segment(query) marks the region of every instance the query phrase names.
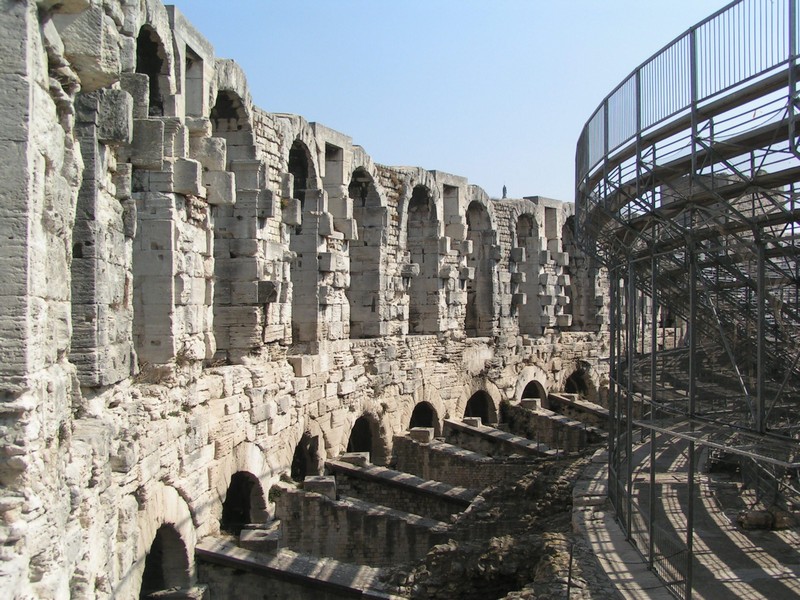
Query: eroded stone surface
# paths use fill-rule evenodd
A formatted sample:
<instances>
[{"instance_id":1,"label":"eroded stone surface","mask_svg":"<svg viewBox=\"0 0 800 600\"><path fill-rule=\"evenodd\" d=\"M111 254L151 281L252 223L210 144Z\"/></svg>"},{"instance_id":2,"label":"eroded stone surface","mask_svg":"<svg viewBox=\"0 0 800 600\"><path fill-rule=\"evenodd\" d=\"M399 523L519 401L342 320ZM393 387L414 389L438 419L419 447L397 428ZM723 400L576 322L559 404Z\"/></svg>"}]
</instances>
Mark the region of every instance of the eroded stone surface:
<instances>
[{"instance_id":1,"label":"eroded stone surface","mask_svg":"<svg viewBox=\"0 0 800 600\"><path fill-rule=\"evenodd\" d=\"M0 343L2 458L0 465L0 587L12 597L138 598L153 544L169 549L165 577L172 588L194 589L194 546L229 521L233 481L249 494L250 523L273 518L272 485L294 470L316 475L325 458L366 450L376 465L388 461L393 436L409 428L415 406L427 402L437 432L446 417L496 418L500 400L516 400L534 379L547 391L562 390L569 375L581 373L592 401L602 401L607 378L604 273L577 252L570 234L572 205L538 197L495 200L460 176L417 168L379 166L345 135L297 116L267 113L252 104L244 73L234 62L215 58L210 44L175 10L154 0L71 2L0 0L0 157L2 161Z\"/></svg>"}]
</instances>

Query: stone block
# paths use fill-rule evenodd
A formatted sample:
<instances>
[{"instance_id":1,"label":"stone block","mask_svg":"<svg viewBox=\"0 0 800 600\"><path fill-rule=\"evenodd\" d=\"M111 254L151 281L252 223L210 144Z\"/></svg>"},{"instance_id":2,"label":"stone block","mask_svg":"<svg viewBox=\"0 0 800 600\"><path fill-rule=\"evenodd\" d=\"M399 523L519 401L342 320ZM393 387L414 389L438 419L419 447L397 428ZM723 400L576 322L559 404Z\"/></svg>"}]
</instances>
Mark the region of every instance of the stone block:
<instances>
[{"instance_id":1,"label":"stone block","mask_svg":"<svg viewBox=\"0 0 800 600\"><path fill-rule=\"evenodd\" d=\"M287 357L288 361L293 368L296 377L306 377L316 372L316 366L314 356L310 355L296 355Z\"/></svg>"},{"instance_id":2,"label":"stone block","mask_svg":"<svg viewBox=\"0 0 800 600\"><path fill-rule=\"evenodd\" d=\"M445 234L446 236L458 241L466 240L468 233L468 227L466 223L462 222L458 223L451 223L445 225Z\"/></svg>"},{"instance_id":3,"label":"stone block","mask_svg":"<svg viewBox=\"0 0 800 600\"><path fill-rule=\"evenodd\" d=\"M52 18L63 41L65 54L81 81L81 87L84 92L90 92L109 86L118 80L121 69L119 34L112 18L105 13L101 3L92 3L92 6L81 12L54 14Z\"/></svg>"},{"instance_id":4,"label":"stone block","mask_svg":"<svg viewBox=\"0 0 800 600\"><path fill-rule=\"evenodd\" d=\"M351 464L362 467L367 466L370 462L370 452L347 452L339 456L337 460Z\"/></svg>"},{"instance_id":5,"label":"stone block","mask_svg":"<svg viewBox=\"0 0 800 600\"><path fill-rule=\"evenodd\" d=\"M568 327L572 325L572 315L566 314L561 314L556 316L556 325L560 327Z\"/></svg>"},{"instance_id":6,"label":"stone block","mask_svg":"<svg viewBox=\"0 0 800 600\"><path fill-rule=\"evenodd\" d=\"M497 260L502 260L502 248L498 245L491 245L489 249L488 255L490 259Z\"/></svg>"},{"instance_id":7,"label":"stone block","mask_svg":"<svg viewBox=\"0 0 800 600\"><path fill-rule=\"evenodd\" d=\"M284 196L281 200L281 217L284 224L292 226L298 226L302 224L302 209L300 201L298 199Z\"/></svg>"},{"instance_id":8,"label":"stone block","mask_svg":"<svg viewBox=\"0 0 800 600\"><path fill-rule=\"evenodd\" d=\"M418 276L420 272L420 265L417 263L409 263L400 265L400 271L401 277L410 278Z\"/></svg>"},{"instance_id":9,"label":"stone block","mask_svg":"<svg viewBox=\"0 0 800 600\"><path fill-rule=\"evenodd\" d=\"M524 272L512 272L511 275L511 282L516 284L525 283L527 279L527 274Z\"/></svg>"},{"instance_id":10,"label":"stone block","mask_svg":"<svg viewBox=\"0 0 800 600\"><path fill-rule=\"evenodd\" d=\"M526 249L523 247L516 247L511 249L511 253L510 256L512 261L517 263L521 263L526 261Z\"/></svg>"},{"instance_id":11,"label":"stone block","mask_svg":"<svg viewBox=\"0 0 800 600\"><path fill-rule=\"evenodd\" d=\"M482 427L482 421L480 417L465 417L461 421L466 425L472 427Z\"/></svg>"},{"instance_id":12,"label":"stone block","mask_svg":"<svg viewBox=\"0 0 800 600\"><path fill-rule=\"evenodd\" d=\"M226 170L226 139L219 137L203 137L191 136L189 143L190 156L194 159L200 162L204 169L210 171L222 171Z\"/></svg>"},{"instance_id":13,"label":"stone block","mask_svg":"<svg viewBox=\"0 0 800 600\"><path fill-rule=\"evenodd\" d=\"M527 293L516 293L512 295L512 305L519 306L527 304Z\"/></svg>"},{"instance_id":14,"label":"stone block","mask_svg":"<svg viewBox=\"0 0 800 600\"><path fill-rule=\"evenodd\" d=\"M409 437L414 440L418 442L427 444L434 440L434 428L422 427L415 427L410 429L409 433Z\"/></svg>"},{"instance_id":15,"label":"stone block","mask_svg":"<svg viewBox=\"0 0 800 600\"><path fill-rule=\"evenodd\" d=\"M260 160L245 160L239 159L230 161L230 168L234 173L236 177L237 187L240 189L264 189L267 185L267 168L265 163Z\"/></svg>"},{"instance_id":16,"label":"stone block","mask_svg":"<svg viewBox=\"0 0 800 600\"><path fill-rule=\"evenodd\" d=\"M449 253L451 249L451 237L444 236L439 238L438 243L438 250L440 254L445 255Z\"/></svg>"},{"instance_id":17,"label":"stone block","mask_svg":"<svg viewBox=\"0 0 800 600\"><path fill-rule=\"evenodd\" d=\"M438 275L440 279L453 279L458 278L459 274L459 270L457 266L453 265L445 265L440 268Z\"/></svg>"},{"instance_id":18,"label":"stone block","mask_svg":"<svg viewBox=\"0 0 800 600\"><path fill-rule=\"evenodd\" d=\"M223 171L207 171L203 173L203 184L206 188L206 197L209 204L216 205L233 205L236 199L235 188L235 178L233 174Z\"/></svg>"},{"instance_id":19,"label":"stone block","mask_svg":"<svg viewBox=\"0 0 800 600\"><path fill-rule=\"evenodd\" d=\"M206 192L205 188L203 187L201 165L198 161L180 158L175 161L173 169L173 191L180 194L204 197Z\"/></svg>"},{"instance_id":20,"label":"stone block","mask_svg":"<svg viewBox=\"0 0 800 600\"><path fill-rule=\"evenodd\" d=\"M356 388L355 382L347 380L339 382L337 388L337 394L340 396L346 396L351 394L355 392Z\"/></svg>"},{"instance_id":21,"label":"stone block","mask_svg":"<svg viewBox=\"0 0 800 600\"><path fill-rule=\"evenodd\" d=\"M133 137L133 97L124 90L103 89L98 91L98 109L96 121L97 125L97 137L99 141L107 145L118 144L129 144Z\"/></svg>"},{"instance_id":22,"label":"stone block","mask_svg":"<svg viewBox=\"0 0 800 600\"><path fill-rule=\"evenodd\" d=\"M347 218L343 219L339 218L334 218L334 226L337 232L341 232L345 239L351 241L356 241L359 239L358 232L358 228L356 220L352 218Z\"/></svg>"},{"instance_id":23,"label":"stone block","mask_svg":"<svg viewBox=\"0 0 800 600\"><path fill-rule=\"evenodd\" d=\"M569 265L569 254L565 252L558 252L554 254L554 259L557 265L565 267Z\"/></svg>"},{"instance_id":24,"label":"stone block","mask_svg":"<svg viewBox=\"0 0 800 600\"><path fill-rule=\"evenodd\" d=\"M328 237L335 231L334 226L334 222L333 217L330 213L324 212L319 216L318 227L317 234L323 236Z\"/></svg>"},{"instance_id":25,"label":"stone block","mask_svg":"<svg viewBox=\"0 0 800 600\"><path fill-rule=\"evenodd\" d=\"M472 240L465 240L461 242L460 247L461 255L468 256L472 255L474 249L474 245Z\"/></svg>"},{"instance_id":26,"label":"stone block","mask_svg":"<svg viewBox=\"0 0 800 600\"><path fill-rule=\"evenodd\" d=\"M156 119L134 119L134 125L133 142L131 148L131 163L136 167L146 170L161 170L164 159L164 123Z\"/></svg>"},{"instance_id":27,"label":"stone block","mask_svg":"<svg viewBox=\"0 0 800 600\"><path fill-rule=\"evenodd\" d=\"M120 76L120 84L123 90L127 91L132 97L134 119L147 119L149 115L149 78L146 74L138 73L122 73Z\"/></svg>"},{"instance_id":28,"label":"stone block","mask_svg":"<svg viewBox=\"0 0 800 600\"><path fill-rule=\"evenodd\" d=\"M303 489L308 492L317 493L327 497L332 500L336 501L336 482L334 476L306 476L303 482Z\"/></svg>"},{"instance_id":29,"label":"stone block","mask_svg":"<svg viewBox=\"0 0 800 600\"><path fill-rule=\"evenodd\" d=\"M463 280L474 280L475 276L475 271L476 271L475 267L461 267L459 274L459 278Z\"/></svg>"}]
</instances>

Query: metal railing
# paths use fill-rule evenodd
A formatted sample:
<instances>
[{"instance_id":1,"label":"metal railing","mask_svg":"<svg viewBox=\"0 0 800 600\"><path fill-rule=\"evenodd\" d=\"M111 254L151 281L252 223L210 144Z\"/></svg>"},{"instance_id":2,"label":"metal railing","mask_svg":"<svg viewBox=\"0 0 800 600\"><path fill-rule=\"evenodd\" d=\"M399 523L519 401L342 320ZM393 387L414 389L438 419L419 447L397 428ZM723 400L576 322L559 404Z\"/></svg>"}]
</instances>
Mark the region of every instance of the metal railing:
<instances>
[{"instance_id":1,"label":"metal railing","mask_svg":"<svg viewBox=\"0 0 800 600\"><path fill-rule=\"evenodd\" d=\"M608 156L628 145L632 146L620 154L635 154L635 146L632 142L649 129L661 125L699 105L709 101L754 79L765 76L794 59L798 53L798 0L737 0L688 30L638 67L603 100L584 126L576 149L576 184L577 188Z\"/></svg>"}]
</instances>

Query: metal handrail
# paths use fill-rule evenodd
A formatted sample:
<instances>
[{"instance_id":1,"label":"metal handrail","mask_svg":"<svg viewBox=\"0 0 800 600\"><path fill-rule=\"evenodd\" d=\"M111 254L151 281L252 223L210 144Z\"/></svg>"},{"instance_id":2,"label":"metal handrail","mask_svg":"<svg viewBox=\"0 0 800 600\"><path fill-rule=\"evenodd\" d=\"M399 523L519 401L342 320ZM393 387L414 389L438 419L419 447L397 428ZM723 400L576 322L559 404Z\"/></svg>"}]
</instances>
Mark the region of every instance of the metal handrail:
<instances>
[{"instance_id":1,"label":"metal handrail","mask_svg":"<svg viewBox=\"0 0 800 600\"><path fill-rule=\"evenodd\" d=\"M576 151L576 201L580 200L581 183L611 154L627 149L626 154L634 154L634 142L643 132L654 128L749 81L759 78L796 59L798 55L798 0L735 0L682 34L640 65L607 96L587 121L580 135Z\"/></svg>"}]
</instances>

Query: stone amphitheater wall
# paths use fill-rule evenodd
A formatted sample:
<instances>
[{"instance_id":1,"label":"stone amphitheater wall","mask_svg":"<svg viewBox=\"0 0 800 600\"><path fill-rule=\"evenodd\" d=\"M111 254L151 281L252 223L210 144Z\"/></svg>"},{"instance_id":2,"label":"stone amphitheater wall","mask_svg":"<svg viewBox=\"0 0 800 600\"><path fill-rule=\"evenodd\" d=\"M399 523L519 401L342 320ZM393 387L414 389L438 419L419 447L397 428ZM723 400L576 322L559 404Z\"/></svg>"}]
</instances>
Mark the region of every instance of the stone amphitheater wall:
<instances>
[{"instance_id":1,"label":"stone amphitheater wall","mask_svg":"<svg viewBox=\"0 0 800 600\"><path fill-rule=\"evenodd\" d=\"M17 598L136 598L139 594L147 553L162 526L177 533L186 550L185 585L193 582L196 541L218 531L232 476L248 473L268 519L275 515L268 490L292 469L301 439L316 439L316 464L347 451L353 428L363 416L373 463L387 462L394 436L406 430L415 405L427 401L439 420L462 417L471 395L484 390L495 405L519 397L520 378L532 366L547 390L559 390L573 371L588 374L596 391L606 385L607 340L603 275L562 238L573 205L543 198L495 200L463 177L418 168L378 165L346 135L295 115L269 113L253 105L245 75L235 62L215 57L212 46L178 11L155 0L0 0L0 149L5 174L0 180L0 275L4 283L0 305L0 409L2 413L0 476L0 589Z\"/></svg>"}]
</instances>

